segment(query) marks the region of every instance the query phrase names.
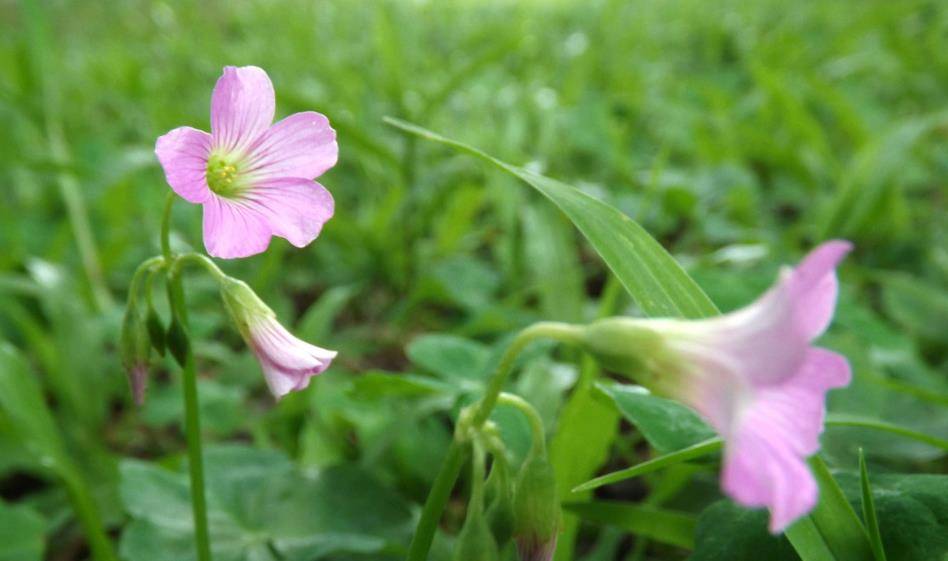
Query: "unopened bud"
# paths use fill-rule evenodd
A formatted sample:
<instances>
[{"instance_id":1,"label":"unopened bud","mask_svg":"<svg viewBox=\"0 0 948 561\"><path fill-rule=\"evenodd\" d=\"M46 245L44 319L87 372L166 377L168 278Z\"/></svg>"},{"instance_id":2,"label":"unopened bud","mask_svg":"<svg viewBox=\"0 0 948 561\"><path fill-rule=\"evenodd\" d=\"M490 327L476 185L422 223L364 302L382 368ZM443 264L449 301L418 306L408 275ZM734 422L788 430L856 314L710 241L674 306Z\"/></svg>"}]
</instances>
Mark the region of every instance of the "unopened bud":
<instances>
[{"instance_id":1,"label":"unopened bud","mask_svg":"<svg viewBox=\"0 0 948 561\"><path fill-rule=\"evenodd\" d=\"M146 318L146 325L151 345L161 356L164 356L166 347L166 331L160 317L153 308L149 306Z\"/></svg>"},{"instance_id":2,"label":"unopened bud","mask_svg":"<svg viewBox=\"0 0 948 561\"><path fill-rule=\"evenodd\" d=\"M518 551L521 561L549 561L554 554L560 522L560 508L554 472L552 466L544 455L536 455L526 460L519 474L514 498L515 536Z\"/></svg>"},{"instance_id":3,"label":"unopened bud","mask_svg":"<svg viewBox=\"0 0 948 561\"><path fill-rule=\"evenodd\" d=\"M507 471L506 459L495 456L494 463L485 485L485 497L487 504L486 517L492 533L499 548L503 548L513 535L515 520L513 506L513 494Z\"/></svg>"},{"instance_id":4,"label":"unopened bud","mask_svg":"<svg viewBox=\"0 0 948 561\"><path fill-rule=\"evenodd\" d=\"M499 554L497 544L483 513L479 511L469 512L455 545L453 561L497 561Z\"/></svg>"},{"instance_id":5,"label":"unopened bud","mask_svg":"<svg viewBox=\"0 0 948 561\"><path fill-rule=\"evenodd\" d=\"M140 406L144 403L149 366L150 352L150 342L145 322L138 307L135 303L130 303L125 313L120 338L120 350L123 366L127 375L131 392L135 403Z\"/></svg>"}]
</instances>

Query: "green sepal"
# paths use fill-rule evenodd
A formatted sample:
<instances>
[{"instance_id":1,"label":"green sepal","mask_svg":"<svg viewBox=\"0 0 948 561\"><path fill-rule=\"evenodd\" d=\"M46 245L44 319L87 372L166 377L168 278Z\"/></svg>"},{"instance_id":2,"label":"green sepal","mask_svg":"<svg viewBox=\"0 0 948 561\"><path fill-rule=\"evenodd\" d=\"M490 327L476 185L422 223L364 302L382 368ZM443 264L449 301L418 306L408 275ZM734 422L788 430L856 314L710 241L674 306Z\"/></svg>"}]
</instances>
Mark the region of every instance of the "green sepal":
<instances>
[{"instance_id":1,"label":"green sepal","mask_svg":"<svg viewBox=\"0 0 948 561\"><path fill-rule=\"evenodd\" d=\"M145 322L151 346L157 351L159 355L164 356L166 351L166 330L160 317L151 305L149 307Z\"/></svg>"},{"instance_id":2,"label":"green sepal","mask_svg":"<svg viewBox=\"0 0 948 561\"><path fill-rule=\"evenodd\" d=\"M524 539L535 542L546 542L554 538L559 529L561 512L554 470L544 453L528 458L523 465L519 474L514 495L514 535L519 540Z\"/></svg>"},{"instance_id":3,"label":"green sepal","mask_svg":"<svg viewBox=\"0 0 948 561\"><path fill-rule=\"evenodd\" d=\"M509 469L506 458L495 456L492 468L485 485L485 498L487 503L486 516L488 524L496 542L501 549L512 539L515 525L515 518L513 506L513 489L508 477Z\"/></svg>"},{"instance_id":4,"label":"green sepal","mask_svg":"<svg viewBox=\"0 0 948 561\"><path fill-rule=\"evenodd\" d=\"M497 561L499 557L499 550L489 525L483 513L473 509L469 513L455 543L453 555L453 561Z\"/></svg>"},{"instance_id":5,"label":"green sepal","mask_svg":"<svg viewBox=\"0 0 948 561\"><path fill-rule=\"evenodd\" d=\"M190 341L186 330L177 317L173 317L170 325L167 331L167 335L165 339L167 348L180 366L184 367L187 361L187 357L190 349Z\"/></svg>"}]
</instances>

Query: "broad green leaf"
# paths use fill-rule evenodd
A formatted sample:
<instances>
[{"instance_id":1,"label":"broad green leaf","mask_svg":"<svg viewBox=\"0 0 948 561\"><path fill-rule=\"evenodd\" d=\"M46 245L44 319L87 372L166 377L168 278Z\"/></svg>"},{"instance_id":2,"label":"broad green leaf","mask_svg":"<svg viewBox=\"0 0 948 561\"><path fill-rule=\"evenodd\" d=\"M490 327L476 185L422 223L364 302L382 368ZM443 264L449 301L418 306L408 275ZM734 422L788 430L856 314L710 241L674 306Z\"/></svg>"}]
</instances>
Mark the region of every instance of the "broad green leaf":
<instances>
[{"instance_id":1,"label":"broad green leaf","mask_svg":"<svg viewBox=\"0 0 948 561\"><path fill-rule=\"evenodd\" d=\"M452 140L420 127L397 119L386 118L387 123L411 134L450 146L461 151L474 155L519 178L548 198L561 209L584 235L644 311L650 316L705 317L717 313L715 306L661 245L634 221L616 209L571 186L497 159L471 146Z\"/></svg>"},{"instance_id":2,"label":"broad green leaf","mask_svg":"<svg viewBox=\"0 0 948 561\"><path fill-rule=\"evenodd\" d=\"M533 204L526 207L522 216L524 231L523 240L526 265L531 283L537 287L543 317L552 320L577 322L582 320L585 291L583 273L578 260L578 252L572 230L559 212L550 206Z\"/></svg>"},{"instance_id":3,"label":"broad green leaf","mask_svg":"<svg viewBox=\"0 0 948 561\"><path fill-rule=\"evenodd\" d=\"M211 447L206 454L209 521L215 558L225 560L260 559L266 561L309 561L339 552L372 553L406 541L410 513L402 499L381 485L368 473L353 465L326 468L314 475L303 475L283 454L233 445ZM134 520L123 536L121 550L124 557L132 561L154 560L154 551L164 551L162 559L193 559L193 540L187 475L181 471L171 471L138 460L126 460L122 465L121 499Z\"/></svg>"},{"instance_id":4,"label":"broad green leaf","mask_svg":"<svg viewBox=\"0 0 948 561\"><path fill-rule=\"evenodd\" d=\"M767 529L767 513L762 510L750 510L739 506L728 500L721 500L704 509L698 518L695 536L695 548L689 561L801 561L785 537L771 535ZM813 558L820 561L831 561L832 558Z\"/></svg>"},{"instance_id":5,"label":"broad green leaf","mask_svg":"<svg viewBox=\"0 0 948 561\"><path fill-rule=\"evenodd\" d=\"M860 448L859 453L861 500L861 506L864 523L868 531L873 552L876 561L886 561L886 556L879 529L879 524L876 511L870 482L863 449Z\"/></svg>"},{"instance_id":6,"label":"broad green leaf","mask_svg":"<svg viewBox=\"0 0 948 561\"><path fill-rule=\"evenodd\" d=\"M469 384L473 382L480 383L485 375L491 355L490 349L481 343L451 335L425 335L417 338L410 343L406 351L408 356L413 363L437 375L447 381Z\"/></svg>"},{"instance_id":7,"label":"broad green leaf","mask_svg":"<svg viewBox=\"0 0 948 561\"><path fill-rule=\"evenodd\" d=\"M948 558L948 474L879 474L873 476L871 490L879 525L881 543L885 545L886 556L891 561L918 561L941 560ZM846 495L854 505L862 501L861 477L857 474L848 472L837 475L838 480Z\"/></svg>"},{"instance_id":8,"label":"broad green leaf","mask_svg":"<svg viewBox=\"0 0 948 561\"><path fill-rule=\"evenodd\" d=\"M451 393L455 391L452 386L441 381L430 377L410 374L399 374L377 371L371 371L363 374L353 381L352 390L353 397L361 399L378 399L386 397L412 398Z\"/></svg>"},{"instance_id":9,"label":"broad green leaf","mask_svg":"<svg viewBox=\"0 0 948 561\"><path fill-rule=\"evenodd\" d=\"M571 493L572 487L592 476L608 458L610 449L618 431L619 417L615 409L596 397L593 382L598 372L598 367L591 358L585 357L583 363L583 369L579 383L564 406L557 423L557 430L551 441L550 458L554 468L561 500L568 501L587 498L583 495ZM559 539L557 559L572 559L573 548L578 526L578 518L565 512L564 529ZM583 454L577 454L576 450L582 450Z\"/></svg>"},{"instance_id":10,"label":"broad green leaf","mask_svg":"<svg viewBox=\"0 0 948 561\"><path fill-rule=\"evenodd\" d=\"M652 395L645 389L639 386L615 383L600 383L596 386L612 399L621 415L634 425L657 451L662 454L687 448L712 437L716 434L694 411L678 402Z\"/></svg>"},{"instance_id":11,"label":"broad green leaf","mask_svg":"<svg viewBox=\"0 0 948 561\"><path fill-rule=\"evenodd\" d=\"M43 557L43 552L45 547L44 532L46 528L46 524L42 516L29 507L20 505L9 505L0 501L0 561L40 561Z\"/></svg>"},{"instance_id":12,"label":"broad green leaf","mask_svg":"<svg viewBox=\"0 0 948 561\"><path fill-rule=\"evenodd\" d=\"M43 397L42 391L33 373L16 350L7 343L0 341L0 410L8 419L12 428L33 456L41 463L56 469L62 469L65 459L64 445L57 426Z\"/></svg>"},{"instance_id":13,"label":"broad green leaf","mask_svg":"<svg viewBox=\"0 0 948 561\"><path fill-rule=\"evenodd\" d=\"M638 536L645 537L664 543L690 549L694 546L695 517L689 514L634 503L607 501L594 501L579 503L565 503L563 508L578 515L584 520L600 524L614 525Z\"/></svg>"},{"instance_id":14,"label":"broad green leaf","mask_svg":"<svg viewBox=\"0 0 948 561\"><path fill-rule=\"evenodd\" d=\"M833 549L822 528L817 522L818 515L803 518L796 522L786 536L771 536L767 530L767 512L761 509L747 509L723 499L709 506L699 516L693 561L755 561L762 558L771 561L835 561L842 559L874 560L873 552L867 547L839 552ZM885 543L886 557L891 561L922 561L943 560L948 554L948 475L915 474L911 475L883 474L874 476L871 493L878 519L881 543ZM837 474L837 479L848 504L855 505L864 502L861 475L849 472Z\"/></svg>"}]
</instances>

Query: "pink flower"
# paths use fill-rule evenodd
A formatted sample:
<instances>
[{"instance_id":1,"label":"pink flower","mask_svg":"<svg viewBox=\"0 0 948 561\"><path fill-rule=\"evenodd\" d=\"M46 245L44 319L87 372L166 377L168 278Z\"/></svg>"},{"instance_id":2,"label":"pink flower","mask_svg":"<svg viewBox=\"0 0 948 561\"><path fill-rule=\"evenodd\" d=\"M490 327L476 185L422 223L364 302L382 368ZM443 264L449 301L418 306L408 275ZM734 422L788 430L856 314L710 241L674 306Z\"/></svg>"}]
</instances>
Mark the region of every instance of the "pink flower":
<instances>
[{"instance_id":1,"label":"pink flower","mask_svg":"<svg viewBox=\"0 0 948 561\"><path fill-rule=\"evenodd\" d=\"M338 353L312 345L295 337L277 321L274 313L244 282L228 277L221 282L221 292L225 305L241 334L256 356L262 368L266 382L272 394L278 399L290 392L304 389L309 386L310 378L325 371Z\"/></svg>"},{"instance_id":2,"label":"pink flower","mask_svg":"<svg viewBox=\"0 0 948 561\"><path fill-rule=\"evenodd\" d=\"M848 241L830 241L814 249L796 269L784 269L777 283L753 304L731 313L708 319L692 321L667 319L641 320L626 318L603 320L586 335L586 345L615 364L634 364L614 349L618 336L637 349L634 366L639 374L647 370L648 384L657 391L678 398L696 409L725 440L721 488L740 504L750 507L767 507L771 513L770 530L777 534L816 505L819 489L804 460L818 450L825 413L825 396L829 389L846 386L852 377L846 357L811 344L828 326L834 313L838 288L835 267L852 248ZM605 340L612 336L611 343L596 343L596 339Z\"/></svg>"},{"instance_id":3,"label":"pink flower","mask_svg":"<svg viewBox=\"0 0 948 561\"><path fill-rule=\"evenodd\" d=\"M228 66L214 88L211 103L211 134L189 127L179 127L160 137L156 143L156 154L171 188L188 202L204 205L204 243L209 254L222 258L246 257L265 251L273 234L284 238L297 247L305 247L317 237L323 225L333 215L334 203L331 193L313 180L336 164L338 152L335 133L324 115L312 111L297 113L271 125L276 110L272 83L264 70L251 66L237 68Z\"/></svg>"}]
</instances>

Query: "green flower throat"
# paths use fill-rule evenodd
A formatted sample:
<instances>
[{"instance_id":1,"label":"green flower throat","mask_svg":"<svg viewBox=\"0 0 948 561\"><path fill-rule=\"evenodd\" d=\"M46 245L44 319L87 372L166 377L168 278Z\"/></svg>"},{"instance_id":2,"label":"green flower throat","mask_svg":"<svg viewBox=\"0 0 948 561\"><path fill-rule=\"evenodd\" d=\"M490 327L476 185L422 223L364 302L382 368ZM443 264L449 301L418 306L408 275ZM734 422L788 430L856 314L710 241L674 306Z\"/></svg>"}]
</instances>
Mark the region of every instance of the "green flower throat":
<instances>
[{"instance_id":1,"label":"green flower throat","mask_svg":"<svg viewBox=\"0 0 948 561\"><path fill-rule=\"evenodd\" d=\"M228 198L232 198L238 195L243 189L243 185L240 180L238 167L235 163L217 154L212 154L208 160L206 171L206 178L209 188L217 195Z\"/></svg>"}]
</instances>

